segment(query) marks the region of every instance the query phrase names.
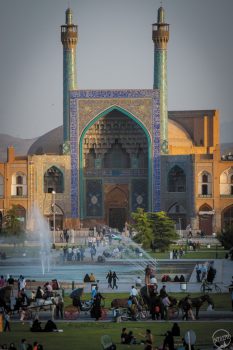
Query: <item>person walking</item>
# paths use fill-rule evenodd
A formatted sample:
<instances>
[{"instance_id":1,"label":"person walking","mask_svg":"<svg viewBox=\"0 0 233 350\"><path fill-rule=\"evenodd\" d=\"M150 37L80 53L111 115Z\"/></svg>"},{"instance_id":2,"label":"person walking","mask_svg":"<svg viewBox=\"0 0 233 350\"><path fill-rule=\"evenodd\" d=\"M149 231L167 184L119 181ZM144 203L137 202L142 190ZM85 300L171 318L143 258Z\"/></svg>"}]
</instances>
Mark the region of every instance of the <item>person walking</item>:
<instances>
[{"instance_id":1,"label":"person walking","mask_svg":"<svg viewBox=\"0 0 233 350\"><path fill-rule=\"evenodd\" d=\"M106 277L106 278L108 282L108 289L109 287L112 288L112 282L113 276L111 271L110 269Z\"/></svg>"},{"instance_id":2,"label":"person walking","mask_svg":"<svg viewBox=\"0 0 233 350\"><path fill-rule=\"evenodd\" d=\"M64 318L64 302L63 298L59 293L56 298L56 318L58 319L60 315L61 320L62 319Z\"/></svg>"},{"instance_id":3,"label":"person walking","mask_svg":"<svg viewBox=\"0 0 233 350\"><path fill-rule=\"evenodd\" d=\"M112 275L112 279L113 285L112 283L112 288L113 290L115 286L116 288L117 290L118 288L118 287L116 283L117 283L117 280L119 280L118 275L117 277L115 270Z\"/></svg>"},{"instance_id":4,"label":"person walking","mask_svg":"<svg viewBox=\"0 0 233 350\"><path fill-rule=\"evenodd\" d=\"M202 269L200 264L198 263L197 262L196 269L196 279L199 284L201 281L201 277Z\"/></svg>"}]
</instances>

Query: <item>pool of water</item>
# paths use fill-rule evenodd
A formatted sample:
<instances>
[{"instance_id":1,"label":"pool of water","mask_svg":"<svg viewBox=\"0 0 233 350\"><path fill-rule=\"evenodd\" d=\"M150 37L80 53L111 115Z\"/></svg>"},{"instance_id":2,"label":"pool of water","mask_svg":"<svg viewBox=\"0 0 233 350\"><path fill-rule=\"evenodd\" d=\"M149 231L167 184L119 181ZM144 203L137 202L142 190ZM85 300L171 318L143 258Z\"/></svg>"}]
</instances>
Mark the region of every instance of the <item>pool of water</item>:
<instances>
[{"instance_id":1,"label":"pool of water","mask_svg":"<svg viewBox=\"0 0 233 350\"><path fill-rule=\"evenodd\" d=\"M144 271L146 264L151 261L146 259L138 260L134 259L122 260L109 260L104 263L80 262L72 262L58 263L56 264L52 263L48 272L45 268L45 273L43 274L39 259L23 257L15 257L0 261L0 268L1 272L4 276L11 275L16 278L21 274L25 276L26 279L47 280L57 279L61 281L82 281L85 274L93 272L98 280L105 280L106 275L109 270L115 271L119 277L121 282L125 281L134 281L139 274L142 278L144 275ZM156 275L158 278L165 274L183 274L187 276L190 275L193 270L195 263L179 261L161 261L156 266Z\"/></svg>"}]
</instances>

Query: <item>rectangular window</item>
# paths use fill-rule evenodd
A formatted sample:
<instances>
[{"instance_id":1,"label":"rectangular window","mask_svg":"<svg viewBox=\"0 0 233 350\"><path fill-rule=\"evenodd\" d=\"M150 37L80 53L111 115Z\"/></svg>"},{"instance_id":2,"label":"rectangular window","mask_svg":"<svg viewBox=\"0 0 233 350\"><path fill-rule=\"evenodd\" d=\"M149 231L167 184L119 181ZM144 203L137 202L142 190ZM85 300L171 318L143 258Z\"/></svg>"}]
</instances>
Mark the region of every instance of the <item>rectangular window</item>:
<instances>
[{"instance_id":1,"label":"rectangular window","mask_svg":"<svg viewBox=\"0 0 233 350\"><path fill-rule=\"evenodd\" d=\"M16 189L16 196L23 196L23 187L21 186L17 186Z\"/></svg>"},{"instance_id":2,"label":"rectangular window","mask_svg":"<svg viewBox=\"0 0 233 350\"><path fill-rule=\"evenodd\" d=\"M208 195L208 185L204 185L206 184L202 185L202 195Z\"/></svg>"}]
</instances>

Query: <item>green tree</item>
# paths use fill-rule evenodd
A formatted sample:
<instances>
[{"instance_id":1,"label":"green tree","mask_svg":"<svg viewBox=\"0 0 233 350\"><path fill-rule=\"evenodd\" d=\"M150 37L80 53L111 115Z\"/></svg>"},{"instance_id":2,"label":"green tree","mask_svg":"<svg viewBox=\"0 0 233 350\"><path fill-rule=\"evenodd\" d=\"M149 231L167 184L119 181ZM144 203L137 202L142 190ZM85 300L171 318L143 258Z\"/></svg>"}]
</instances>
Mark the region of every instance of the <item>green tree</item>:
<instances>
[{"instance_id":1,"label":"green tree","mask_svg":"<svg viewBox=\"0 0 233 350\"><path fill-rule=\"evenodd\" d=\"M22 229L20 221L17 214L17 206L13 204L12 208L9 209L4 217L4 231L9 234L18 235L21 233L22 233Z\"/></svg>"},{"instance_id":2,"label":"green tree","mask_svg":"<svg viewBox=\"0 0 233 350\"><path fill-rule=\"evenodd\" d=\"M134 221L132 227L137 233L134 239L137 242L142 244L144 248L148 248L152 247L161 251L167 250L172 242L179 238L175 229L175 224L173 220L168 217L166 213L162 211L155 213L151 212L147 213L142 209L138 208L136 212L132 213L132 217Z\"/></svg>"},{"instance_id":3,"label":"green tree","mask_svg":"<svg viewBox=\"0 0 233 350\"><path fill-rule=\"evenodd\" d=\"M178 236L175 229L175 224L174 222L165 212L161 211L162 212L150 213L149 212L150 221L152 222L153 234L153 248L162 251L168 250L171 243L178 239Z\"/></svg>"},{"instance_id":4,"label":"green tree","mask_svg":"<svg viewBox=\"0 0 233 350\"><path fill-rule=\"evenodd\" d=\"M137 232L137 233L134 239L136 242L142 244L143 248L149 248L153 239L153 235L152 224L148 216L148 213L144 212L145 211L141 208L137 208L137 212L132 213L132 217L134 221L134 224L130 226Z\"/></svg>"},{"instance_id":5,"label":"green tree","mask_svg":"<svg viewBox=\"0 0 233 350\"><path fill-rule=\"evenodd\" d=\"M233 247L233 226L229 226L223 230L219 236L219 239L222 244L223 245L225 249L229 249Z\"/></svg>"}]
</instances>

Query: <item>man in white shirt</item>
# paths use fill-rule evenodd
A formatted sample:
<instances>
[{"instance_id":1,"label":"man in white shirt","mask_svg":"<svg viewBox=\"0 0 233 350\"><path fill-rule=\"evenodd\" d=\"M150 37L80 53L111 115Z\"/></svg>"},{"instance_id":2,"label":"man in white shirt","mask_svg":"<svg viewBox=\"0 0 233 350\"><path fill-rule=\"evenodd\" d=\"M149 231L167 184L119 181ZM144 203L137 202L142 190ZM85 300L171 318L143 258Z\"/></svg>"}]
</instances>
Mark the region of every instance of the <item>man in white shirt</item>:
<instances>
[{"instance_id":1,"label":"man in white shirt","mask_svg":"<svg viewBox=\"0 0 233 350\"><path fill-rule=\"evenodd\" d=\"M139 296L138 295L138 292L136 288L134 287L136 286L133 286L131 287L130 296L135 297Z\"/></svg>"}]
</instances>

